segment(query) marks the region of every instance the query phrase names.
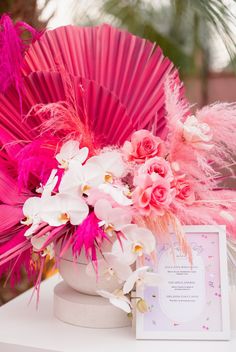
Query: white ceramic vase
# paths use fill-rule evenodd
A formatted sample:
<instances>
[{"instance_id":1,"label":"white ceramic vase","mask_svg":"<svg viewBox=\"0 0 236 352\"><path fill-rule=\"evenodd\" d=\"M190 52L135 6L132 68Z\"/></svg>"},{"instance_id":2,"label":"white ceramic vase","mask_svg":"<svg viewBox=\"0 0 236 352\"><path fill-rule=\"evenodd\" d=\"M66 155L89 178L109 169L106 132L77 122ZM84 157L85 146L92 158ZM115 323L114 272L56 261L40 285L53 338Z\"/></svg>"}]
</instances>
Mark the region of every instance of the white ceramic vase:
<instances>
[{"instance_id":1,"label":"white ceramic vase","mask_svg":"<svg viewBox=\"0 0 236 352\"><path fill-rule=\"evenodd\" d=\"M93 295L97 295L97 290L106 290L112 292L120 285L115 278L116 277L111 277L108 281L100 276L97 280L96 275L91 276L86 273L86 268L89 262L83 251L76 262L73 261L72 251L68 250L59 260L59 270L60 274L65 282L72 288L77 291L84 294Z\"/></svg>"},{"instance_id":2,"label":"white ceramic vase","mask_svg":"<svg viewBox=\"0 0 236 352\"><path fill-rule=\"evenodd\" d=\"M56 254L58 261L60 275L61 275L64 281L56 286L54 290L54 313L57 318L67 323L80 326L94 328L114 328L130 326L131 324L131 320L125 312L115 307L106 299L97 295L97 290L101 289L113 292L119 285L115 277L111 277L109 281L101 277L100 276L97 280L96 275L91 276L86 273L86 268L88 260L83 252L75 263L73 257L71 249L64 253L62 257L58 258L60 251L60 245L56 245Z\"/></svg>"}]
</instances>

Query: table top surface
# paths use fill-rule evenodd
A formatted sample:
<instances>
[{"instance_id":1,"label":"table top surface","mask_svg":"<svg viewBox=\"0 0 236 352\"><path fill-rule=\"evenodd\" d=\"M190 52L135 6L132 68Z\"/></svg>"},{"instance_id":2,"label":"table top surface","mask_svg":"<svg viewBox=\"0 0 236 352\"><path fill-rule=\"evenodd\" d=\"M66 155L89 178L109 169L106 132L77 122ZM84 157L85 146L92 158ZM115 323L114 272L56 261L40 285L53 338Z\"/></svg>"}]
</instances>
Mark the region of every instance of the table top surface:
<instances>
[{"instance_id":1,"label":"table top surface","mask_svg":"<svg viewBox=\"0 0 236 352\"><path fill-rule=\"evenodd\" d=\"M79 352L84 350L87 352L119 352L117 351L144 352L147 348L149 352L166 351L185 352L189 351L193 352L201 350L205 352L207 348L216 352L236 352L236 332L232 332L232 337L230 341L159 341L155 340L149 341L136 340L134 331L130 328L108 329L98 329L82 328L70 325L57 320L53 315L53 287L62 280L58 274L42 283L40 293L39 309L36 310L35 303L35 299L29 304L32 290L28 291L0 308L0 352L26 352L47 351L70 352Z\"/></svg>"}]
</instances>

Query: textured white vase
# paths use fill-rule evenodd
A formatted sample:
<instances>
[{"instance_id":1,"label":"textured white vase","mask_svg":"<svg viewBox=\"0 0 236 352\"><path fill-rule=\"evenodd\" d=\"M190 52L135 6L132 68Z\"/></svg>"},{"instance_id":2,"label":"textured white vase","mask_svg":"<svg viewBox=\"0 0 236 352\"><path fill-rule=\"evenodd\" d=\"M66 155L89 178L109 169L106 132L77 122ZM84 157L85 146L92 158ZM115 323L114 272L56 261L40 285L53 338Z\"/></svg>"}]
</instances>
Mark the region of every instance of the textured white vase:
<instances>
[{"instance_id":1,"label":"textured white vase","mask_svg":"<svg viewBox=\"0 0 236 352\"><path fill-rule=\"evenodd\" d=\"M119 285L115 277L111 277L109 281L101 277L100 276L98 280L95 275L90 277L86 272L86 267L89 262L84 253L81 254L76 262L73 262L73 258L72 251L68 250L59 261L59 270L60 274L65 282L71 287L81 293L92 295L97 295L97 290L101 289L106 290L111 292L115 290Z\"/></svg>"},{"instance_id":2,"label":"textured white vase","mask_svg":"<svg viewBox=\"0 0 236 352\"><path fill-rule=\"evenodd\" d=\"M131 324L131 320L125 312L115 307L106 299L97 295L97 290L101 289L113 292L119 285L114 276L109 280L102 278L96 279L96 275L90 277L86 272L86 268L88 261L83 252L76 262L73 261L73 257L71 249L66 252L62 257L58 258L60 251L60 246L56 245L56 251L57 259L59 259L59 271L64 281L56 286L54 290L54 315L59 319L67 323L80 326L94 328L114 328L130 326Z\"/></svg>"}]
</instances>

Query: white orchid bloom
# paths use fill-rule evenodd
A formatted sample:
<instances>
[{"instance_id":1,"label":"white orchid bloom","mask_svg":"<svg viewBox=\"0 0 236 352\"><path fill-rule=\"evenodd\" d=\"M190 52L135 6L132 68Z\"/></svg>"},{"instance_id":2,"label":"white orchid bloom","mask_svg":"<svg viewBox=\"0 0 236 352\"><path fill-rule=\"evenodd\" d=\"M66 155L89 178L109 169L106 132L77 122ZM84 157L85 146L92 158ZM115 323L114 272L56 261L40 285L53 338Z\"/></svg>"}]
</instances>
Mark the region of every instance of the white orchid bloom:
<instances>
[{"instance_id":1,"label":"white orchid bloom","mask_svg":"<svg viewBox=\"0 0 236 352\"><path fill-rule=\"evenodd\" d=\"M101 199L96 202L94 208L94 212L96 216L100 221L99 225L104 227L105 232L109 234L110 235L112 235L114 231L120 231L122 227L126 225L131 223L132 217L132 216L129 210L127 209L116 207L113 208L108 200L105 199Z\"/></svg>"},{"instance_id":2,"label":"white orchid bloom","mask_svg":"<svg viewBox=\"0 0 236 352\"><path fill-rule=\"evenodd\" d=\"M37 197L31 197L26 200L23 206L23 213L25 217L26 218L20 222L25 225L30 226L26 231L24 235L26 237L28 237L32 235L37 229L39 225L41 220L40 216L41 204L41 198Z\"/></svg>"},{"instance_id":3,"label":"white orchid bloom","mask_svg":"<svg viewBox=\"0 0 236 352\"><path fill-rule=\"evenodd\" d=\"M22 224L27 225L31 225L36 222L39 222L40 220L40 212L41 198L39 197L29 197L25 202L23 206L23 213L25 217L25 220L21 221Z\"/></svg>"},{"instance_id":4,"label":"white orchid bloom","mask_svg":"<svg viewBox=\"0 0 236 352\"><path fill-rule=\"evenodd\" d=\"M45 185L41 187L41 192L37 192L40 193L42 193L41 197L42 199L46 199L47 197L51 196L52 193L58 181L58 176L56 175L57 173L57 169L53 169L51 172L50 176L49 176L48 180Z\"/></svg>"},{"instance_id":5,"label":"white orchid bloom","mask_svg":"<svg viewBox=\"0 0 236 352\"><path fill-rule=\"evenodd\" d=\"M36 220L36 217L33 221L33 222L29 228L25 231L24 236L28 238L29 237L31 237L38 229L40 224L40 220L38 217ZM27 224L23 221L25 220L21 221L22 224Z\"/></svg>"},{"instance_id":6,"label":"white orchid bloom","mask_svg":"<svg viewBox=\"0 0 236 352\"><path fill-rule=\"evenodd\" d=\"M50 197L52 192L56 185L58 180L58 177L56 176L57 170L53 169L46 184L42 187L42 193L41 197L31 197L27 199L23 206L23 213L25 217L25 220L21 221L22 224L30 226L30 228L25 232L24 236L27 237L31 236L38 228L39 225L42 220L40 214L44 206L44 201Z\"/></svg>"},{"instance_id":7,"label":"white orchid bloom","mask_svg":"<svg viewBox=\"0 0 236 352\"><path fill-rule=\"evenodd\" d=\"M100 166L103 170L104 176L104 182L112 183L114 177L120 178L125 175L125 171L126 169L124 161L123 161L121 153L117 150L113 150L111 151L106 151L101 153L100 155L91 157L87 162L96 165Z\"/></svg>"},{"instance_id":8,"label":"white orchid bloom","mask_svg":"<svg viewBox=\"0 0 236 352\"><path fill-rule=\"evenodd\" d=\"M77 194L77 195L88 194L90 189L99 186L103 181L103 172L102 168L95 164L87 163L84 165L73 163L68 171L66 171L62 178L59 188L59 192L62 193L74 195Z\"/></svg>"},{"instance_id":9,"label":"white orchid bloom","mask_svg":"<svg viewBox=\"0 0 236 352\"><path fill-rule=\"evenodd\" d=\"M89 213L89 209L85 201L81 197L68 195L64 194L57 194L45 200L43 208L40 214L42 220L46 222L51 226L59 226L65 224L69 221L73 225L78 225L82 223Z\"/></svg>"},{"instance_id":10,"label":"white orchid bloom","mask_svg":"<svg viewBox=\"0 0 236 352\"><path fill-rule=\"evenodd\" d=\"M105 184L105 183L99 185L98 189L111 196L114 201L118 204L124 206L128 206L133 204L133 203L132 199L127 196L128 195L128 191L126 187L122 187L110 184Z\"/></svg>"},{"instance_id":11,"label":"white orchid bloom","mask_svg":"<svg viewBox=\"0 0 236 352\"><path fill-rule=\"evenodd\" d=\"M117 290L112 293L102 290L98 290L97 293L101 296L105 298L109 299L110 303L126 312L126 313L130 313L131 311L131 301L123 294L122 290Z\"/></svg>"},{"instance_id":12,"label":"white orchid bloom","mask_svg":"<svg viewBox=\"0 0 236 352\"><path fill-rule=\"evenodd\" d=\"M35 252L42 252L41 256L43 257L48 255L50 260L51 259L55 256L54 248L54 244L52 243L49 244L46 248L42 249L44 245L48 238L49 234L50 233L48 233L43 236L39 237L37 237L35 236L31 238L31 243Z\"/></svg>"},{"instance_id":13,"label":"white orchid bloom","mask_svg":"<svg viewBox=\"0 0 236 352\"><path fill-rule=\"evenodd\" d=\"M133 272L132 273L126 281L123 287L123 293L126 294L132 291L133 288L135 284L139 286L140 285L158 286L162 281L161 276L156 273L147 271L151 268L147 266L145 266L139 268Z\"/></svg>"},{"instance_id":14,"label":"white orchid bloom","mask_svg":"<svg viewBox=\"0 0 236 352\"><path fill-rule=\"evenodd\" d=\"M98 273L96 271L92 262L89 263L86 268L86 273L90 276L94 277L96 276L104 278L108 280L108 281L115 277L116 278L118 282L124 282L132 273L132 271L130 267L127 263L122 262L119 258L111 253L103 253L104 258L97 260L96 265L97 265Z\"/></svg>"},{"instance_id":15,"label":"white orchid bloom","mask_svg":"<svg viewBox=\"0 0 236 352\"><path fill-rule=\"evenodd\" d=\"M70 165L71 162L74 161L78 162L81 164L87 159L89 151L87 147L84 147L80 149L80 144L78 141L74 140L69 140L61 147L60 151L56 156L56 158L60 165L59 167L64 169L68 169Z\"/></svg>"},{"instance_id":16,"label":"white orchid bloom","mask_svg":"<svg viewBox=\"0 0 236 352\"><path fill-rule=\"evenodd\" d=\"M112 248L112 253L118 256L122 260L129 264L133 264L137 259L137 258L142 256L146 254L149 255L155 250L156 243L155 238L151 231L146 228L139 227L135 224L131 224L126 226L121 229L122 233L125 235L125 239L120 239L122 242L122 247L119 240L115 241Z\"/></svg>"}]
</instances>

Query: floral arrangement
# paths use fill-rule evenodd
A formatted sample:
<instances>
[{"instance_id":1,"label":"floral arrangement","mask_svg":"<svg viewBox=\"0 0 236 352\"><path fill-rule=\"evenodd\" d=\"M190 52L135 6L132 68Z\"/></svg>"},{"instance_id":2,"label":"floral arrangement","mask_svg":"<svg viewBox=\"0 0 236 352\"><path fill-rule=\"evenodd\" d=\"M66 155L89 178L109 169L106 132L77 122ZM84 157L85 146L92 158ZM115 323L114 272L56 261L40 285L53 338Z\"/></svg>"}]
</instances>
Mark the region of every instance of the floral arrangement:
<instances>
[{"instance_id":1,"label":"floral arrangement","mask_svg":"<svg viewBox=\"0 0 236 352\"><path fill-rule=\"evenodd\" d=\"M43 268L46 258L59 260L68 249L72 251L75 262L82 253L87 257L87 274L97 278L117 278L117 289L113 292L99 289L98 293L126 312L131 313L134 305L142 312L148 310L145 301L141 297L132 299L132 291L139 282L151 282L153 286L160 284L160 278L145 265L145 256L156 262L156 246L164 240L171 241L170 232L175 233L184 254L191 260L191 251L186 240L182 225L189 224L226 224L229 239L235 237L236 211L234 190L225 186L229 179L234 180L234 155L236 148L234 133L236 126L236 106L232 104L217 104L198 110L194 116L183 94L182 84L172 64L157 52L155 58L161 61L157 72L150 73L151 62L144 79L142 92L137 90L137 77L133 90L126 88L130 99L120 93L123 87L114 88L114 71L109 75L113 77L105 86L113 85L112 94L92 79L79 79L69 71L70 64L60 50L61 61L55 63L47 43L52 43L51 47L56 47L55 39L63 41L63 32L59 29L42 35L28 48L18 72L24 84L23 88L16 87L13 80L8 88L4 87L1 94L0 115L2 123L0 130L1 151L0 178L0 268L2 273L8 273L13 283L18 279L21 266L25 266L29 275L36 273L35 288L39 288ZM91 31L100 38L109 31L112 41L117 44L117 33L128 41L136 40L137 46L142 40L107 26ZM153 77L157 78L148 94L154 89L155 95L148 99L145 95L145 87ZM65 27L74 39L79 34L76 27ZM39 53L49 51L48 57L41 61ZM129 80L134 73L132 61L129 67ZM134 95L137 95L136 105L129 105ZM9 19L5 17L2 21L2 28ZM135 115L139 101L143 102ZM100 103L98 110L92 108ZM68 47L72 48L70 41Z\"/></svg>"}]
</instances>

